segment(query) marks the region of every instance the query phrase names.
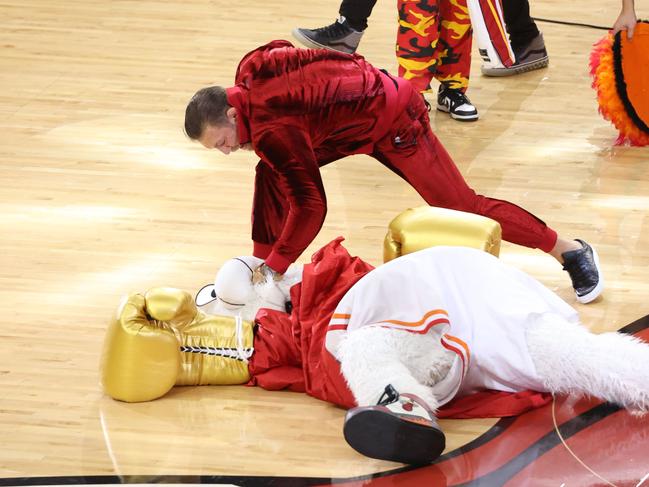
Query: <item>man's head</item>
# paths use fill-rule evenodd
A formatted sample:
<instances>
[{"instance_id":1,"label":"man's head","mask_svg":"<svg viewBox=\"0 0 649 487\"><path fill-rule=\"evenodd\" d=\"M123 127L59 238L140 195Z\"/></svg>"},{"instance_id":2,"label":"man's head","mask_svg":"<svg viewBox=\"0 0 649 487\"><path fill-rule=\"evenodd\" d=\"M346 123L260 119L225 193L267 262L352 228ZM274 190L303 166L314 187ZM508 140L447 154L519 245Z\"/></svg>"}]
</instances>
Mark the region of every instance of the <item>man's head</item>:
<instances>
[{"instance_id":1,"label":"man's head","mask_svg":"<svg viewBox=\"0 0 649 487\"><path fill-rule=\"evenodd\" d=\"M238 110L228 104L225 89L217 85L199 90L192 98L186 107L185 120L185 131L188 137L199 142L208 149L218 149L226 155L241 148L250 149L249 144L245 144L245 148L240 143L237 125Z\"/></svg>"}]
</instances>

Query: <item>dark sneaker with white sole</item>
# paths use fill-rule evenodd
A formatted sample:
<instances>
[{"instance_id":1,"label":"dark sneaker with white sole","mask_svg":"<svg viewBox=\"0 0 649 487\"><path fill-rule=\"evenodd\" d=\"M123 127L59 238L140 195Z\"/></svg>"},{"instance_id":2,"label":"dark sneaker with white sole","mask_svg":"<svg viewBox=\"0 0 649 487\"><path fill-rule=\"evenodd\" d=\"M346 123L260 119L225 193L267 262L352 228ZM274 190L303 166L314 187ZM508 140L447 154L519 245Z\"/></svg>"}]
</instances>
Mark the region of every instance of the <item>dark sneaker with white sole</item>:
<instances>
[{"instance_id":1,"label":"dark sneaker with white sole","mask_svg":"<svg viewBox=\"0 0 649 487\"><path fill-rule=\"evenodd\" d=\"M314 49L323 48L350 54L354 53L358 47L363 34L363 31L357 31L349 26L345 18L341 16L333 23L322 28L312 29L297 28L292 31L292 35L299 41L306 46Z\"/></svg>"},{"instance_id":2,"label":"dark sneaker with white sole","mask_svg":"<svg viewBox=\"0 0 649 487\"><path fill-rule=\"evenodd\" d=\"M471 103L466 94L458 89L454 89L445 87L441 84L437 96L437 110L448 113L453 119L461 121L474 121L478 119L478 113L476 107Z\"/></svg>"},{"instance_id":3,"label":"dark sneaker with white sole","mask_svg":"<svg viewBox=\"0 0 649 487\"><path fill-rule=\"evenodd\" d=\"M580 239L576 239L583 247L580 249L564 252L562 256L564 260L563 269L569 273L577 299L581 303L586 304L596 299L603 292L604 284L597 252L588 244Z\"/></svg>"},{"instance_id":4,"label":"dark sneaker with white sole","mask_svg":"<svg viewBox=\"0 0 649 487\"><path fill-rule=\"evenodd\" d=\"M441 455L445 447L445 436L438 426L434 414L423 400L412 394L400 394L389 384L376 406L358 407L349 410L346 415L344 426L344 436L349 445L359 453L372 458L416 465L421 465L430 463Z\"/></svg>"},{"instance_id":5,"label":"dark sneaker with white sole","mask_svg":"<svg viewBox=\"0 0 649 487\"><path fill-rule=\"evenodd\" d=\"M549 63L549 58L542 35L540 32L535 38L531 40L529 44L517 49L513 49L515 57L515 63L509 67L498 67L500 68L482 66L481 70L484 75L489 76L501 77L514 75L546 67Z\"/></svg>"}]
</instances>

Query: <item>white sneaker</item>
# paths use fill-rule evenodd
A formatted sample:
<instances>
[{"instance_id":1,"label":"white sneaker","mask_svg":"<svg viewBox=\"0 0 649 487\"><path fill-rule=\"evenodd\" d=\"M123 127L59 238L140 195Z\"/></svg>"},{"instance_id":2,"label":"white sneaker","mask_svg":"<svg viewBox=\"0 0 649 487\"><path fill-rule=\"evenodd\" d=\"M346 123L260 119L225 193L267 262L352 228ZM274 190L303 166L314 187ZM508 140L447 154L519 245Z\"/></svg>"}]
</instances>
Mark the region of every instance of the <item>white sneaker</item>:
<instances>
[{"instance_id":1,"label":"white sneaker","mask_svg":"<svg viewBox=\"0 0 649 487\"><path fill-rule=\"evenodd\" d=\"M478 120L479 116L476 108L464 93L458 89L452 89L440 85L437 98L437 110L448 113L454 119L461 121L473 121Z\"/></svg>"}]
</instances>

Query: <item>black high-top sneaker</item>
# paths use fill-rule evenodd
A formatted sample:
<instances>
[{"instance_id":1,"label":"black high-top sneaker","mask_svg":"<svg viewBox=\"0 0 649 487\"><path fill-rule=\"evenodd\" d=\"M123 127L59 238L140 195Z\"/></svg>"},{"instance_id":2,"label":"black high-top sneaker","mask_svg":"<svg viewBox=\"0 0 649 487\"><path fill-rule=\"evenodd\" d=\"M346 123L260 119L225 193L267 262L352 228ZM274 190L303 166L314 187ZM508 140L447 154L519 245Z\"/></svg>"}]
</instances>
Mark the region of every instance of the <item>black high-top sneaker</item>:
<instances>
[{"instance_id":1,"label":"black high-top sneaker","mask_svg":"<svg viewBox=\"0 0 649 487\"><path fill-rule=\"evenodd\" d=\"M428 464L441 455L445 447L445 436L438 426L433 412L419 397L406 393L400 394L389 384L376 406L358 407L349 410L346 415L344 426L344 436L349 445L361 454L373 458L415 465Z\"/></svg>"},{"instance_id":2,"label":"black high-top sneaker","mask_svg":"<svg viewBox=\"0 0 649 487\"><path fill-rule=\"evenodd\" d=\"M577 299L581 303L585 304L594 300L602 293L604 286L603 279L599 264L599 259L595 250L588 244L580 239L576 239L582 246L583 248L566 252L562 254L564 260L563 269L569 273Z\"/></svg>"},{"instance_id":3,"label":"black high-top sneaker","mask_svg":"<svg viewBox=\"0 0 649 487\"><path fill-rule=\"evenodd\" d=\"M335 22L322 28L312 29L297 28L292 31L292 35L299 41L308 47L316 49L321 48L329 49L351 54L355 52L360 42L363 32L356 30L349 26L345 18L341 16Z\"/></svg>"}]
</instances>

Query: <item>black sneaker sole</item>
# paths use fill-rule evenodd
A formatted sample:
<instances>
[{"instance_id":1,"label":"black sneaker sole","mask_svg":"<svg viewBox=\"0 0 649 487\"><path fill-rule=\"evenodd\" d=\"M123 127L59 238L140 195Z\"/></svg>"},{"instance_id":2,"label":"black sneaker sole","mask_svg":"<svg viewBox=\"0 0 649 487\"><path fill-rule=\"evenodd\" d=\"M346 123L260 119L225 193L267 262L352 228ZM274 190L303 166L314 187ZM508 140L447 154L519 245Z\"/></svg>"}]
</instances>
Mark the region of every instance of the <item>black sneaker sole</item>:
<instances>
[{"instance_id":1,"label":"black sneaker sole","mask_svg":"<svg viewBox=\"0 0 649 487\"><path fill-rule=\"evenodd\" d=\"M433 427L422 425L401 419L397 415L376 409L364 408L350 410L347 414L343 430L345 439L354 450L368 457L414 465L428 464L441 455L445 447L445 437L442 431Z\"/></svg>"}]
</instances>

